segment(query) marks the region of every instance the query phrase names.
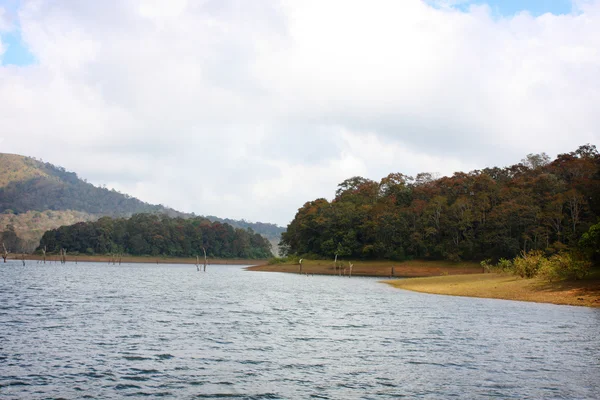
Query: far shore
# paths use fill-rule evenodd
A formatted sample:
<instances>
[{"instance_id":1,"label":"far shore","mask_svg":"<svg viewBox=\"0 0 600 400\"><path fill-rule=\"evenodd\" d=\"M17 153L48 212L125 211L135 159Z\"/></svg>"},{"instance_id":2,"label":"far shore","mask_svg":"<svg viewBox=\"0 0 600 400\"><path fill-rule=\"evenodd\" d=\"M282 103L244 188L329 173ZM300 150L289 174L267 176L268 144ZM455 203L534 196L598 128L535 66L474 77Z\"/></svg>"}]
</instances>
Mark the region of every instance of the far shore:
<instances>
[{"instance_id":1,"label":"far shore","mask_svg":"<svg viewBox=\"0 0 600 400\"><path fill-rule=\"evenodd\" d=\"M432 294L511 300L579 306L600 307L600 271L596 270L585 280L549 282L539 278L525 279L513 275L492 273L483 274L448 276L443 276L394 280L383 282L400 289Z\"/></svg>"},{"instance_id":2,"label":"far shore","mask_svg":"<svg viewBox=\"0 0 600 400\"><path fill-rule=\"evenodd\" d=\"M462 262L456 263L441 261L422 261L413 260L404 262L390 261L353 261L352 276L385 277L420 277L446 275L467 274L474 274L482 272L482 267L476 263L470 262ZM269 264L255 265L245 269L252 271L296 273L308 274L323 275L350 275L350 270L348 261L339 262L342 266L336 269L333 260L303 260L301 269L299 264Z\"/></svg>"},{"instance_id":3,"label":"far shore","mask_svg":"<svg viewBox=\"0 0 600 400\"><path fill-rule=\"evenodd\" d=\"M120 264L133 263L172 264L194 264L198 263L196 258L153 256L122 256L120 259ZM66 262L89 262L119 264L119 258L108 255L66 255ZM262 265L267 263L267 260L245 259L227 259L207 258L208 265ZM43 256L39 255L24 254L25 261L43 261ZM60 255L46 255L46 263L60 263ZM7 260L12 260L21 261L23 256L20 254L10 254ZM204 259L200 257L200 265L204 265Z\"/></svg>"}]
</instances>

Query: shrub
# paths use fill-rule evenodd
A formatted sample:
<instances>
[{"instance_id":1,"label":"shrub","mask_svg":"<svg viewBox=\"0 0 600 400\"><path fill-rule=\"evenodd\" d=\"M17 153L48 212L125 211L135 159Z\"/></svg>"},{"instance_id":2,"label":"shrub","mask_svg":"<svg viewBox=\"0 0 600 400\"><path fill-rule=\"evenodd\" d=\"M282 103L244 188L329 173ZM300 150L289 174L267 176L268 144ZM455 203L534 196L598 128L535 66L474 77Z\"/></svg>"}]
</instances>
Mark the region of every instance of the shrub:
<instances>
[{"instance_id":1,"label":"shrub","mask_svg":"<svg viewBox=\"0 0 600 400\"><path fill-rule=\"evenodd\" d=\"M514 269L514 273L519 276L523 278L532 278L537 275L539 270L543 268L547 268L546 263L548 263L548 259L544 257L541 251L534 250L526 253L522 252L520 256L516 257L513 262Z\"/></svg>"},{"instance_id":2,"label":"shrub","mask_svg":"<svg viewBox=\"0 0 600 400\"><path fill-rule=\"evenodd\" d=\"M583 279L589 272L591 264L587 261L577 260L576 257L568 253L559 253L554 255L549 258L545 257L541 251L531 251L527 253L523 253L513 261L512 266L515 274L525 278L531 278L539 276L546 280L553 281L563 279ZM508 266L511 262L507 260L500 260L498 267L502 264Z\"/></svg>"},{"instance_id":3,"label":"shrub","mask_svg":"<svg viewBox=\"0 0 600 400\"><path fill-rule=\"evenodd\" d=\"M561 279L573 279L577 280L582 279L588 274L591 264L586 261L577 260L574 256L568 253L561 253L552 256L549 260L548 266L542 271L540 271L540 276L551 281Z\"/></svg>"},{"instance_id":4,"label":"shrub","mask_svg":"<svg viewBox=\"0 0 600 400\"><path fill-rule=\"evenodd\" d=\"M500 272L513 272L514 270L513 262L510 260L506 260L508 259L500 258L496 266L496 269Z\"/></svg>"}]
</instances>

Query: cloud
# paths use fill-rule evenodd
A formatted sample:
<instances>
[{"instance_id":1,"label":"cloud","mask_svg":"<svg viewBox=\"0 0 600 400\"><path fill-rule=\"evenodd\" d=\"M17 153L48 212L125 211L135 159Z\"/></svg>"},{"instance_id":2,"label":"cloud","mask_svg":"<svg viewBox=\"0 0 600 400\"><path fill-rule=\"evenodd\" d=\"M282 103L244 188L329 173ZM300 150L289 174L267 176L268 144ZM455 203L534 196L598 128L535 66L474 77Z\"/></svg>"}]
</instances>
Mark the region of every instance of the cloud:
<instances>
[{"instance_id":1,"label":"cloud","mask_svg":"<svg viewBox=\"0 0 600 400\"><path fill-rule=\"evenodd\" d=\"M13 25L10 20L9 16L5 8L0 6L0 33L11 31L13 29Z\"/></svg>"},{"instance_id":2,"label":"cloud","mask_svg":"<svg viewBox=\"0 0 600 400\"><path fill-rule=\"evenodd\" d=\"M329 1L252 1L217 0L164 2L138 0L97 2L23 0L17 13L21 37L37 61L34 66L0 67L0 114L5 139L0 150L30 155L67 167L95 183L107 185L149 201L200 214L287 223L304 202L319 197L333 197L337 183L356 174L377 180L391 172L414 174L425 171L445 173L517 162L527 153L544 151L551 154L574 150L579 144L598 142L600 122L596 107L600 100L600 1L577 1L572 14L531 16L527 12L510 17L492 16L489 7L471 5L466 12L450 7L434 7L419 0Z\"/></svg>"}]
</instances>

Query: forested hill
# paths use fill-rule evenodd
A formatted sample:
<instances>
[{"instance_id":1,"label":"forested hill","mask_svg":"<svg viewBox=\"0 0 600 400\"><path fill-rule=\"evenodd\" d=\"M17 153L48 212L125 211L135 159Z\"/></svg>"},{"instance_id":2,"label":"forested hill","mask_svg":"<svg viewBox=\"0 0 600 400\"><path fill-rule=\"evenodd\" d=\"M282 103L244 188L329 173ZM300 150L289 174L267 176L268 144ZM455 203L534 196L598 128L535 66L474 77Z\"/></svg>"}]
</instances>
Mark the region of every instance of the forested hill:
<instances>
[{"instance_id":1,"label":"forested hill","mask_svg":"<svg viewBox=\"0 0 600 400\"><path fill-rule=\"evenodd\" d=\"M19 214L29 211L62 210L73 210L85 212L89 214L122 216L145 212L153 212L164 213L174 216L183 216L183 214L171 209L158 205L152 205L113 190L97 187L78 178L76 173L67 171L63 168L31 158L12 154L0 154L0 211Z\"/></svg>"},{"instance_id":2,"label":"forested hill","mask_svg":"<svg viewBox=\"0 0 600 400\"><path fill-rule=\"evenodd\" d=\"M227 218L220 218L212 215L208 215L203 217L213 222L219 222L228 224L236 228L247 229L252 229L253 231L258 233L270 240L279 242L281 235L285 229L277 225L271 223L255 222L250 222L243 220L235 220Z\"/></svg>"},{"instance_id":3,"label":"forested hill","mask_svg":"<svg viewBox=\"0 0 600 400\"><path fill-rule=\"evenodd\" d=\"M436 179L429 173L419 174L414 178L398 173L391 174L377 182L360 177L350 178L340 184L332 201L320 198L306 203L300 209L282 237L285 253L331 258L335 255L356 258L378 258L403 259L411 257L459 260L480 260L490 258L511 258L523 251L538 249L551 253L576 248L583 233L598 222L600 214L600 156L595 146L585 145L572 152L558 155L554 161L544 154L530 154L519 164L504 168L487 168Z\"/></svg>"},{"instance_id":4,"label":"forested hill","mask_svg":"<svg viewBox=\"0 0 600 400\"><path fill-rule=\"evenodd\" d=\"M45 246L48 252L58 253L64 247L69 253L92 254L125 253L132 255L158 255L180 257L202 256L205 248L209 257L258 259L271 257L270 243L262 236L250 230L235 228L228 224L212 222L205 218L199 217L186 219L154 214L136 214L130 218L117 218L103 217L94 222L82 222L48 231L43 236L40 242L40 249Z\"/></svg>"},{"instance_id":5,"label":"forested hill","mask_svg":"<svg viewBox=\"0 0 600 400\"><path fill-rule=\"evenodd\" d=\"M66 220L70 223L95 220L103 216L127 217L137 213L148 213L165 214L172 217L193 218L195 214L186 214L161 205L153 205L119 192L95 186L79 178L76 173L70 172L61 167L32 158L18 155L0 153L0 234L10 231L9 236L14 239L14 231L20 239L13 244L12 252L31 251L36 247L44 231L64 225ZM273 242L278 242L283 228L270 224L206 217L213 221L224 221L236 228L250 228Z\"/></svg>"}]
</instances>

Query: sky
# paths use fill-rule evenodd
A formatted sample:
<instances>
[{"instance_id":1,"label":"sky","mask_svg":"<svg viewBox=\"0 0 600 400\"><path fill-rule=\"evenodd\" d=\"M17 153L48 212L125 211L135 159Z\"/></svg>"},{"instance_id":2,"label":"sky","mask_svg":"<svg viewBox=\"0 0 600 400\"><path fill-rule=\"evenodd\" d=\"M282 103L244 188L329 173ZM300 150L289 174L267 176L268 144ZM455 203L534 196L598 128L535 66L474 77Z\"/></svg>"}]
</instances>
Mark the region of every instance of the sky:
<instances>
[{"instance_id":1,"label":"sky","mask_svg":"<svg viewBox=\"0 0 600 400\"><path fill-rule=\"evenodd\" d=\"M599 144L600 127L600 0L506 0L484 1L444 0L268 0L102 0L0 0L0 151L30 156L62 166L97 185L104 185L150 202L197 214L275 223L286 226L305 202L321 197L331 199L339 182L356 175L377 180L395 171L415 176L418 172L451 173L518 163L526 154L545 152L553 157L587 143Z\"/></svg>"}]
</instances>

